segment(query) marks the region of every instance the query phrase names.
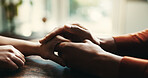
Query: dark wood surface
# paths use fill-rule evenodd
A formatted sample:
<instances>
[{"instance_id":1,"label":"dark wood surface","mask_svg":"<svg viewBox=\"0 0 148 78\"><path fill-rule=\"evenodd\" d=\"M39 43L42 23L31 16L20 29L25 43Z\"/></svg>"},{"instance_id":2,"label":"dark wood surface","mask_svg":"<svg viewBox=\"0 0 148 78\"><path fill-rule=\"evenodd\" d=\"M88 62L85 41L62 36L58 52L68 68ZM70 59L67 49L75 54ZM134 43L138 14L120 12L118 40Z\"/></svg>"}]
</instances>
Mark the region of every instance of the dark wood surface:
<instances>
[{"instance_id":1,"label":"dark wood surface","mask_svg":"<svg viewBox=\"0 0 148 78\"><path fill-rule=\"evenodd\" d=\"M0 78L97 78L99 77L95 77L81 72L70 70L69 68L60 66L60 65L50 60L45 60L38 56L28 56L30 57L26 57L26 62L24 66L16 71L12 72L0 72Z\"/></svg>"}]
</instances>

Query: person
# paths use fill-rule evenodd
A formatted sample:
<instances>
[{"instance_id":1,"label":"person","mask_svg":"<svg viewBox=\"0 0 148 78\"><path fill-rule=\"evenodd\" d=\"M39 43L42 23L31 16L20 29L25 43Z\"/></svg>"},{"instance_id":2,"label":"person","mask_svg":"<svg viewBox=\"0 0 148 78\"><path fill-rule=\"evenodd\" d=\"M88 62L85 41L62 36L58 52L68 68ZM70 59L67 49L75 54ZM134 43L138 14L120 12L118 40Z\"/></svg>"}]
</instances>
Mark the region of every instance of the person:
<instances>
[{"instance_id":1,"label":"person","mask_svg":"<svg viewBox=\"0 0 148 78\"><path fill-rule=\"evenodd\" d=\"M66 39L62 39L60 38L62 37L58 36L54 38L49 42L44 45L42 45L38 42L34 42L23 40L11 38L6 37L2 36L0 36L0 71L12 71L16 70L21 67L25 64L25 60L24 56L34 55L38 55L45 59L49 59L54 61L62 65L63 67L64 65L64 63L62 59L61 58L54 55L54 47L59 43L62 41L66 41Z\"/></svg>"},{"instance_id":2,"label":"person","mask_svg":"<svg viewBox=\"0 0 148 78\"><path fill-rule=\"evenodd\" d=\"M147 58L148 54L147 52L148 50L147 45L148 47L148 29L141 32L118 36L114 36L110 38L97 38L92 35L87 29L83 27L78 24L74 24L70 25L66 25L59 27L55 29L45 37L39 41L43 45L44 45L52 40L53 37L59 36L64 37L61 39L68 39L69 41L62 42L54 48L58 53L59 57L61 57L64 61L66 65L67 66L73 69L92 74L98 76L102 78L148 78L148 62Z\"/></svg>"}]
</instances>

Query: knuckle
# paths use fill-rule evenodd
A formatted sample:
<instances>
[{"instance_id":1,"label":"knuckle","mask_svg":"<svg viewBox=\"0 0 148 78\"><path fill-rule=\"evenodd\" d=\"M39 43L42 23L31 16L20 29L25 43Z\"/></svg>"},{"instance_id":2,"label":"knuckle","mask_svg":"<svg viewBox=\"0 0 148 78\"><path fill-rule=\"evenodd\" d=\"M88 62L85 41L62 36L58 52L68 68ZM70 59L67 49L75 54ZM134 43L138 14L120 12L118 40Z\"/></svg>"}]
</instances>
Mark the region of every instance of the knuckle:
<instances>
[{"instance_id":1,"label":"knuckle","mask_svg":"<svg viewBox=\"0 0 148 78\"><path fill-rule=\"evenodd\" d=\"M7 56L11 56L11 53L10 52L6 52L5 55Z\"/></svg>"},{"instance_id":2,"label":"knuckle","mask_svg":"<svg viewBox=\"0 0 148 78\"><path fill-rule=\"evenodd\" d=\"M62 48L64 48L66 45L66 43L63 42L58 45Z\"/></svg>"},{"instance_id":3,"label":"knuckle","mask_svg":"<svg viewBox=\"0 0 148 78\"><path fill-rule=\"evenodd\" d=\"M10 48L8 48L7 51L13 53L14 53L12 49Z\"/></svg>"},{"instance_id":4,"label":"knuckle","mask_svg":"<svg viewBox=\"0 0 148 78\"><path fill-rule=\"evenodd\" d=\"M71 26L72 29L81 29L77 26Z\"/></svg>"},{"instance_id":5,"label":"knuckle","mask_svg":"<svg viewBox=\"0 0 148 78\"><path fill-rule=\"evenodd\" d=\"M62 48L65 48L70 47L70 43L69 45L67 42L63 42L58 45Z\"/></svg>"},{"instance_id":6,"label":"knuckle","mask_svg":"<svg viewBox=\"0 0 148 78\"><path fill-rule=\"evenodd\" d=\"M7 52L7 56L11 58L12 58L16 55L14 54L9 52L8 54Z\"/></svg>"},{"instance_id":7,"label":"knuckle","mask_svg":"<svg viewBox=\"0 0 148 78\"><path fill-rule=\"evenodd\" d=\"M7 49L9 52L13 52L14 47L11 45L7 45Z\"/></svg>"},{"instance_id":8,"label":"knuckle","mask_svg":"<svg viewBox=\"0 0 148 78\"><path fill-rule=\"evenodd\" d=\"M56 41L61 41L62 37L59 35L58 34L55 38Z\"/></svg>"},{"instance_id":9,"label":"knuckle","mask_svg":"<svg viewBox=\"0 0 148 78\"><path fill-rule=\"evenodd\" d=\"M57 35L56 38L59 39L60 37L60 35Z\"/></svg>"},{"instance_id":10,"label":"knuckle","mask_svg":"<svg viewBox=\"0 0 148 78\"><path fill-rule=\"evenodd\" d=\"M67 26L71 27L71 25L67 24L62 26L64 29L68 27Z\"/></svg>"}]
</instances>

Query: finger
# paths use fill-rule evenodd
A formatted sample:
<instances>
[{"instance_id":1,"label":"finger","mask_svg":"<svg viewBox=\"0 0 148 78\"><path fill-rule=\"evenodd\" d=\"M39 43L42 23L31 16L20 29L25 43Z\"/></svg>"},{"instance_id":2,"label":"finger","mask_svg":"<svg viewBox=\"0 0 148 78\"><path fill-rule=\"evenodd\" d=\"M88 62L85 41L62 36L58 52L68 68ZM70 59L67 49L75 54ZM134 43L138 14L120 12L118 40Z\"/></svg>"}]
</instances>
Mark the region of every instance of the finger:
<instances>
[{"instance_id":1,"label":"finger","mask_svg":"<svg viewBox=\"0 0 148 78\"><path fill-rule=\"evenodd\" d=\"M90 32L89 34L89 31L86 29L81 28L83 27L77 26L70 26L72 27L68 29L68 27L66 31L70 32L70 33L74 34L83 39L88 39L92 41L94 43L98 45L100 45L100 40L92 36Z\"/></svg>"},{"instance_id":2,"label":"finger","mask_svg":"<svg viewBox=\"0 0 148 78\"><path fill-rule=\"evenodd\" d=\"M82 38L89 37L90 34L89 34L88 30L87 30L75 25L71 25L71 27L65 29L65 31L66 31L72 34L77 35L77 36Z\"/></svg>"},{"instance_id":3,"label":"finger","mask_svg":"<svg viewBox=\"0 0 148 78\"><path fill-rule=\"evenodd\" d=\"M53 54L54 55L51 55L50 59L55 62L61 65L62 66L66 66L66 65L63 59L60 57Z\"/></svg>"},{"instance_id":4,"label":"finger","mask_svg":"<svg viewBox=\"0 0 148 78\"><path fill-rule=\"evenodd\" d=\"M18 68L18 66L9 58L7 58L8 63L7 61L8 65L9 66L5 69L8 69L8 71L13 70L11 71L19 69Z\"/></svg>"},{"instance_id":5,"label":"finger","mask_svg":"<svg viewBox=\"0 0 148 78\"><path fill-rule=\"evenodd\" d=\"M97 37L92 36L92 40L91 41L96 44L99 45L100 45L101 40L96 38Z\"/></svg>"},{"instance_id":6,"label":"finger","mask_svg":"<svg viewBox=\"0 0 148 78\"><path fill-rule=\"evenodd\" d=\"M55 29L49 33L49 34L39 41L40 43L44 44L50 40L57 35L65 31L65 28L71 28L69 27L65 25L66 26L62 26Z\"/></svg>"},{"instance_id":7,"label":"finger","mask_svg":"<svg viewBox=\"0 0 148 78\"><path fill-rule=\"evenodd\" d=\"M14 55L9 58L19 67L23 66L24 64L24 62L18 57Z\"/></svg>"},{"instance_id":8,"label":"finger","mask_svg":"<svg viewBox=\"0 0 148 78\"><path fill-rule=\"evenodd\" d=\"M20 52L20 51L13 47L13 49L12 49L14 53L15 53L18 58L20 58L24 63L25 61L24 55Z\"/></svg>"},{"instance_id":9,"label":"finger","mask_svg":"<svg viewBox=\"0 0 148 78\"><path fill-rule=\"evenodd\" d=\"M79 46L80 48L79 44L80 45L84 43L80 43L70 42L61 42L58 46L60 49L59 50L63 51L61 50L66 48L67 49L70 47L75 47Z\"/></svg>"},{"instance_id":10,"label":"finger","mask_svg":"<svg viewBox=\"0 0 148 78\"><path fill-rule=\"evenodd\" d=\"M15 56L19 58L24 62L27 62L24 60L26 59L18 55Z\"/></svg>"},{"instance_id":11,"label":"finger","mask_svg":"<svg viewBox=\"0 0 148 78\"><path fill-rule=\"evenodd\" d=\"M21 59L25 62L24 55L18 50L11 45L4 45L6 46L1 46L1 51L8 51L12 53L14 53Z\"/></svg>"},{"instance_id":12,"label":"finger","mask_svg":"<svg viewBox=\"0 0 148 78\"><path fill-rule=\"evenodd\" d=\"M96 44L99 45L100 45L100 40L92 36L90 37L87 38ZM89 34L88 31L89 30L84 27L78 24L73 24L71 25L75 25L86 30L86 31L84 32Z\"/></svg>"},{"instance_id":13,"label":"finger","mask_svg":"<svg viewBox=\"0 0 148 78\"><path fill-rule=\"evenodd\" d=\"M69 40L64 38L64 37L57 35L59 36L57 36L45 45L47 45L47 47L50 47L50 51L52 51L52 53L50 55L50 59L54 61L63 66L65 65L65 64L62 58L59 57L54 54L54 51L57 45L62 42L69 42ZM52 45L52 46L51 47L51 45Z\"/></svg>"},{"instance_id":14,"label":"finger","mask_svg":"<svg viewBox=\"0 0 148 78\"><path fill-rule=\"evenodd\" d=\"M79 24L71 24L74 25L78 26L86 30L88 30L88 29L84 27Z\"/></svg>"},{"instance_id":15,"label":"finger","mask_svg":"<svg viewBox=\"0 0 148 78\"><path fill-rule=\"evenodd\" d=\"M47 43L47 47L48 45L53 51L59 43L64 42L70 42L70 40L66 39L63 37L59 35L56 36L56 37L51 40L51 41ZM52 45L52 46L51 47L51 45Z\"/></svg>"},{"instance_id":16,"label":"finger","mask_svg":"<svg viewBox=\"0 0 148 78\"><path fill-rule=\"evenodd\" d=\"M90 40L86 39L85 38L84 43L87 43L92 44L92 42Z\"/></svg>"},{"instance_id":17,"label":"finger","mask_svg":"<svg viewBox=\"0 0 148 78\"><path fill-rule=\"evenodd\" d=\"M44 44L50 40L55 36L63 32L67 32L66 31L73 34L80 35L80 32L81 34L83 30L83 32L86 31L86 28L83 27L77 24L70 25L66 24L68 25L65 25L61 27L59 27L55 29L49 34L47 36L40 40L40 43ZM79 32L78 30L79 28ZM76 26L77 25L79 26ZM73 27L72 28L72 26L73 26ZM76 30L76 28L77 28L77 29Z\"/></svg>"}]
</instances>

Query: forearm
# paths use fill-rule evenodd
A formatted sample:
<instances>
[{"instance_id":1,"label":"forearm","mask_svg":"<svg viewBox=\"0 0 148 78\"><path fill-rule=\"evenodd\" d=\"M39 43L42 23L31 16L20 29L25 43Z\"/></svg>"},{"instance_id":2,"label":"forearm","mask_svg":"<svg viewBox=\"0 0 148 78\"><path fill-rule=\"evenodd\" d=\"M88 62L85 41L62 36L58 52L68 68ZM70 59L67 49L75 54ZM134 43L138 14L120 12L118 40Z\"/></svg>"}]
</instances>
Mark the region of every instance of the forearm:
<instances>
[{"instance_id":1,"label":"forearm","mask_svg":"<svg viewBox=\"0 0 148 78\"><path fill-rule=\"evenodd\" d=\"M113 53L115 53L117 50L115 42L113 37L108 37L110 38L99 38L100 40L100 44L101 48L102 48L106 51Z\"/></svg>"},{"instance_id":2,"label":"forearm","mask_svg":"<svg viewBox=\"0 0 148 78\"><path fill-rule=\"evenodd\" d=\"M27 41L23 40L10 38L6 37L0 36L0 45L12 45L17 49L23 53L23 54L27 56L28 55L38 55L39 50L38 46L39 48L40 44L36 42Z\"/></svg>"},{"instance_id":3,"label":"forearm","mask_svg":"<svg viewBox=\"0 0 148 78\"><path fill-rule=\"evenodd\" d=\"M88 71L92 70L93 71L89 72L95 75L100 76L102 78L118 78L120 62L123 57L115 55L111 53L107 52L101 54L97 54L99 55L95 58L96 59L92 61L90 65L93 65L89 67L92 68Z\"/></svg>"},{"instance_id":4,"label":"forearm","mask_svg":"<svg viewBox=\"0 0 148 78\"><path fill-rule=\"evenodd\" d=\"M118 51L129 51L134 50L134 54L138 53L139 51L138 50L142 51L146 51L147 53L148 49L146 46L148 45L148 28L147 30L143 30L143 31L130 34L120 35L122 36L117 36L113 37L117 46Z\"/></svg>"},{"instance_id":5,"label":"forearm","mask_svg":"<svg viewBox=\"0 0 148 78\"><path fill-rule=\"evenodd\" d=\"M147 73L148 69L148 60L136 58L130 57L125 56L125 58L124 56L120 63L119 72L119 78L128 78L126 77L131 78L148 78L148 71Z\"/></svg>"}]
</instances>

